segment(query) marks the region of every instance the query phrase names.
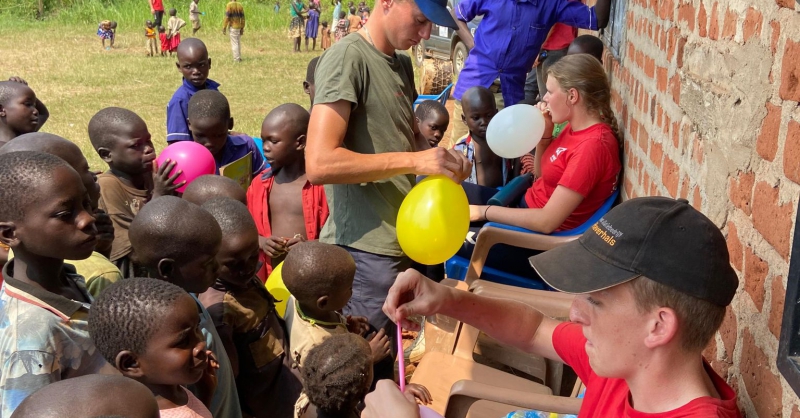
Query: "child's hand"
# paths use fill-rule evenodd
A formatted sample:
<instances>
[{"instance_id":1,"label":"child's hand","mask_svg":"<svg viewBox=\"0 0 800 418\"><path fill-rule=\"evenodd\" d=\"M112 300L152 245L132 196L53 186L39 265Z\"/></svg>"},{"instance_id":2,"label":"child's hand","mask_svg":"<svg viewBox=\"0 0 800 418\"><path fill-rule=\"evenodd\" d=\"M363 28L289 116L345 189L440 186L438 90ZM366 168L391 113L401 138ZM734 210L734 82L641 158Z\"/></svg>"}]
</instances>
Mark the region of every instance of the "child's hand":
<instances>
[{"instance_id":1,"label":"child's hand","mask_svg":"<svg viewBox=\"0 0 800 418\"><path fill-rule=\"evenodd\" d=\"M348 332L364 336L369 329L369 324L367 318L362 316L352 316L348 315L346 317Z\"/></svg>"},{"instance_id":2,"label":"child's hand","mask_svg":"<svg viewBox=\"0 0 800 418\"><path fill-rule=\"evenodd\" d=\"M174 183L182 172L182 170L176 170L174 174L170 175L175 167L176 162L168 158L163 165L159 167L154 166L155 171L153 177L154 183L153 198L154 198L166 195L174 195L176 189L186 184L186 180L176 184Z\"/></svg>"},{"instance_id":3,"label":"child's hand","mask_svg":"<svg viewBox=\"0 0 800 418\"><path fill-rule=\"evenodd\" d=\"M430 404L432 401L432 397L430 393L426 387L419 384L407 383L405 386L405 395L411 395L420 403L424 405Z\"/></svg>"},{"instance_id":4,"label":"child's hand","mask_svg":"<svg viewBox=\"0 0 800 418\"><path fill-rule=\"evenodd\" d=\"M259 236L259 246L261 250L265 252L265 254L271 258L275 258L280 256L286 253L287 249L287 241L283 238L275 236L267 237Z\"/></svg>"},{"instance_id":5,"label":"child's hand","mask_svg":"<svg viewBox=\"0 0 800 418\"><path fill-rule=\"evenodd\" d=\"M299 234L298 234L293 237L293 238L289 239L285 238L284 239L286 242L286 251L290 250L293 246L299 243L307 241L306 240L306 238Z\"/></svg>"},{"instance_id":6,"label":"child's hand","mask_svg":"<svg viewBox=\"0 0 800 418\"><path fill-rule=\"evenodd\" d=\"M113 224L108 214L103 209L97 209L94 214L95 216L95 224L98 232L97 237L97 243L94 251L106 255L110 253L111 246L114 239L114 229Z\"/></svg>"},{"instance_id":7,"label":"child's hand","mask_svg":"<svg viewBox=\"0 0 800 418\"><path fill-rule=\"evenodd\" d=\"M383 328L376 333L371 334L373 335L367 337L372 353L372 360L374 364L389 356L390 352L390 341ZM402 356L402 353L398 354Z\"/></svg>"},{"instance_id":8,"label":"child's hand","mask_svg":"<svg viewBox=\"0 0 800 418\"><path fill-rule=\"evenodd\" d=\"M217 371L219 368L219 363L214 353L210 350L206 350L206 354L208 359L207 366L200 380L196 384L198 391L198 397L207 407L211 404L211 400L218 384Z\"/></svg>"}]
</instances>

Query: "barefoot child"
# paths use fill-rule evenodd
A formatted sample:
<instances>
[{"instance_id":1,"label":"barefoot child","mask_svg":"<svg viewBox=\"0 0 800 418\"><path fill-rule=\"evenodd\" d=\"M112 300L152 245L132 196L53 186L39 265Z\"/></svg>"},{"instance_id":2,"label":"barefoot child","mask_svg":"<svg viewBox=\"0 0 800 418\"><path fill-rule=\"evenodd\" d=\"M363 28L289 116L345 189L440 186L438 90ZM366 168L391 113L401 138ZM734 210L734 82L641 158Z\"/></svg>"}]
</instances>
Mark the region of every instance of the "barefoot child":
<instances>
[{"instance_id":1,"label":"barefoot child","mask_svg":"<svg viewBox=\"0 0 800 418\"><path fill-rule=\"evenodd\" d=\"M111 21L107 20L102 20L98 26L97 35L101 40L102 47L107 50L111 49L111 45L106 46L106 40L109 40L110 45L112 43L113 35L111 28Z\"/></svg>"},{"instance_id":2,"label":"barefoot child","mask_svg":"<svg viewBox=\"0 0 800 418\"><path fill-rule=\"evenodd\" d=\"M416 107L415 112L416 122L421 135L425 138L431 147L438 147L449 125L449 113L443 104L435 100L425 100Z\"/></svg>"},{"instance_id":3,"label":"barefoot child","mask_svg":"<svg viewBox=\"0 0 800 418\"><path fill-rule=\"evenodd\" d=\"M271 111L262 122L261 134L265 156L270 165L259 178L254 179L248 190L248 207L257 225L259 236L259 244L262 251L260 259L265 265L258 273L258 277L265 282L273 267L282 261L287 251L298 242L317 239L329 213L323 185L311 185L306 176L304 151L309 118L308 112L297 104L284 104Z\"/></svg>"},{"instance_id":4,"label":"barefoot child","mask_svg":"<svg viewBox=\"0 0 800 418\"><path fill-rule=\"evenodd\" d=\"M322 21L321 24L321 49L324 51L331 47L331 30L327 21Z\"/></svg>"},{"instance_id":5,"label":"barefoot child","mask_svg":"<svg viewBox=\"0 0 800 418\"><path fill-rule=\"evenodd\" d=\"M84 281L71 266L64 264L64 259L84 259L90 256L97 242L95 221L90 209L88 194L78 173L63 160L50 154L26 151L0 154L0 201L0 241L14 250L15 256L3 269L3 283L0 292L0 416L9 417L23 400L42 387L60 380L98 372L107 364L90 339L87 319L92 299L84 287Z\"/></svg>"},{"instance_id":6,"label":"barefoot child","mask_svg":"<svg viewBox=\"0 0 800 418\"><path fill-rule=\"evenodd\" d=\"M311 39L313 43L312 46L312 50L316 50L316 40L318 35L319 23L319 17L320 15L316 5L312 2L309 6L308 15L306 22L305 33L305 42L306 52L309 52L309 39Z\"/></svg>"},{"instance_id":7,"label":"barefoot child","mask_svg":"<svg viewBox=\"0 0 800 418\"><path fill-rule=\"evenodd\" d=\"M307 11L301 0L289 0L291 20L290 22L289 33L293 43L293 52L300 52L300 40L304 31L303 18L303 14Z\"/></svg>"},{"instance_id":8,"label":"barefoot child","mask_svg":"<svg viewBox=\"0 0 800 418\"><path fill-rule=\"evenodd\" d=\"M177 10L173 8L169 10L170 17L167 23L167 38L169 41L169 54L171 58L173 52L177 50L178 46L181 42L180 30L185 26L186 22L176 16Z\"/></svg>"},{"instance_id":9,"label":"barefoot child","mask_svg":"<svg viewBox=\"0 0 800 418\"><path fill-rule=\"evenodd\" d=\"M339 13L339 19L338 19L335 31L335 41L338 42L345 36L348 34L348 21L346 18L346 13L343 11Z\"/></svg>"},{"instance_id":10,"label":"barefoot child","mask_svg":"<svg viewBox=\"0 0 800 418\"><path fill-rule=\"evenodd\" d=\"M227 177L216 175L204 175L197 178L186 187L182 196L183 199L200 206L212 199L220 197L224 197L239 201L244 204L247 205L246 191L234 180Z\"/></svg>"},{"instance_id":11,"label":"barefoot child","mask_svg":"<svg viewBox=\"0 0 800 418\"><path fill-rule=\"evenodd\" d=\"M252 179L264 170L265 166L264 160L250 135L230 135L229 130L233 128L234 120L231 116L229 104L223 93L213 90L204 90L198 92L190 99L188 109L188 124L194 141L206 147L214 157L217 170L250 154L251 158L251 167L245 178L236 179L245 187L249 186Z\"/></svg>"},{"instance_id":12,"label":"barefoot child","mask_svg":"<svg viewBox=\"0 0 800 418\"><path fill-rule=\"evenodd\" d=\"M130 239L137 262L145 268L148 276L175 284L193 296L195 311L200 313L200 329L205 339L206 347L214 353L219 364L216 375L218 383L213 395L209 409L214 417L242 418L242 415L232 369L226 350L209 314L195 296L208 290L219 275L219 266L215 259L221 243L221 231L213 216L198 206L174 196L163 196L148 203L131 223ZM198 388L190 388L197 396L201 393Z\"/></svg>"},{"instance_id":13,"label":"barefoot child","mask_svg":"<svg viewBox=\"0 0 800 418\"><path fill-rule=\"evenodd\" d=\"M276 311L274 298L256 277L259 255L258 235L256 227L246 205L229 198L219 197L207 201L202 207L214 216L221 228L224 237L216 259L221 266L219 276L214 285L199 297L211 316L229 355L236 379L240 402L246 414L259 418L274 417L290 417L295 403L302 389L299 374L290 354L289 338L284 321ZM266 359L257 353L273 353Z\"/></svg>"},{"instance_id":14,"label":"barefoot child","mask_svg":"<svg viewBox=\"0 0 800 418\"><path fill-rule=\"evenodd\" d=\"M201 13L198 8L199 0L192 0L189 7L189 18L192 25L192 37L200 30L201 26L200 19Z\"/></svg>"},{"instance_id":15,"label":"barefoot child","mask_svg":"<svg viewBox=\"0 0 800 418\"><path fill-rule=\"evenodd\" d=\"M0 81L0 149L12 139L20 135L37 131L42 127L49 117L49 112L44 104L37 98L35 93L24 80L18 77L12 77L6 81Z\"/></svg>"},{"instance_id":16,"label":"barefoot child","mask_svg":"<svg viewBox=\"0 0 800 418\"><path fill-rule=\"evenodd\" d=\"M172 143L178 141L192 141L188 125L188 105L191 98L195 93L201 90L217 90L220 84L208 78L211 63L206 46L202 41L196 38L189 38L178 47L176 67L182 75L182 84L175 92L167 106L167 142Z\"/></svg>"},{"instance_id":17,"label":"barefoot child","mask_svg":"<svg viewBox=\"0 0 800 418\"><path fill-rule=\"evenodd\" d=\"M146 38L146 55L149 57L155 56L158 52L158 45L156 39L156 30L153 25L152 21L148 20L147 19L144 33Z\"/></svg>"},{"instance_id":18,"label":"barefoot child","mask_svg":"<svg viewBox=\"0 0 800 418\"><path fill-rule=\"evenodd\" d=\"M122 375L146 385L155 397L162 418L212 418L210 411L203 403L209 404L211 396L216 388L216 371L218 367L213 352L207 349L205 341L198 325L200 320L194 299L181 288L168 282L150 278L132 278L118 283L108 288L97 300L92 308L89 319L90 333L100 352ZM184 386L194 384L202 389L202 399L198 399Z\"/></svg>"},{"instance_id":19,"label":"barefoot child","mask_svg":"<svg viewBox=\"0 0 800 418\"><path fill-rule=\"evenodd\" d=\"M156 155L147 126L139 116L130 110L114 107L110 107L101 110L93 116L88 125L89 138L95 150L103 161L108 164L109 170L96 177L100 188L100 197L99 208L105 211L112 220L114 228L114 238L108 259L115 264L126 278L137 276L135 264L130 257L132 249L128 234L130 224L142 207L150 200L163 195L171 194L184 183L175 184L178 173L170 177L174 162L165 163L154 172L153 166Z\"/></svg>"},{"instance_id":20,"label":"barefoot child","mask_svg":"<svg viewBox=\"0 0 800 418\"><path fill-rule=\"evenodd\" d=\"M166 29L162 26L158 26L158 30L160 43L161 56L165 58L170 47L169 40L166 36Z\"/></svg>"}]
</instances>

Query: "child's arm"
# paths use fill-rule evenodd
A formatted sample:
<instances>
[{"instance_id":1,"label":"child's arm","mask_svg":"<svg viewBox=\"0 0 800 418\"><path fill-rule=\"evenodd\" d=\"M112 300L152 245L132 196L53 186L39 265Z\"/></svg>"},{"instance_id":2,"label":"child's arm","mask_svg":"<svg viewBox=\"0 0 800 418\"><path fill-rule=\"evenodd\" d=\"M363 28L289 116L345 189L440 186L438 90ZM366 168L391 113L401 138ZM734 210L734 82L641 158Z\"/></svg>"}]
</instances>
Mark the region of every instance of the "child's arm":
<instances>
[{"instance_id":1,"label":"child's arm","mask_svg":"<svg viewBox=\"0 0 800 418\"><path fill-rule=\"evenodd\" d=\"M377 363L391 354L391 342L386 334L384 329L380 329L378 332L367 337L372 353L372 358L373 364ZM398 354L402 356L402 353Z\"/></svg>"},{"instance_id":2,"label":"child's arm","mask_svg":"<svg viewBox=\"0 0 800 418\"><path fill-rule=\"evenodd\" d=\"M409 394L413 396L418 402L424 405L430 404L432 401L432 397L430 393L426 387L422 385L413 383L407 383L405 387L405 394Z\"/></svg>"},{"instance_id":3,"label":"child's arm","mask_svg":"<svg viewBox=\"0 0 800 418\"><path fill-rule=\"evenodd\" d=\"M183 181L177 184L175 182L180 174L182 173L182 170L178 170L173 173L176 163L168 158L163 165L159 167L154 167L155 171L153 174L153 188L152 199L162 196L175 194L176 189L184 185L187 181Z\"/></svg>"},{"instance_id":4,"label":"child's arm","mask_svg":"<svg viewBox=\"0 0 800 418\"><path fill-rule=\"evenodd\" d=\"M195 385L198 392L198 398L206 407L210 408L211 406L212 400L218 384L217 371L219 368L219 363L214 353L210 350L206 350L206 354L208 358L208 362L206 370L201 378Z\"/></svg>"}]
</instances>

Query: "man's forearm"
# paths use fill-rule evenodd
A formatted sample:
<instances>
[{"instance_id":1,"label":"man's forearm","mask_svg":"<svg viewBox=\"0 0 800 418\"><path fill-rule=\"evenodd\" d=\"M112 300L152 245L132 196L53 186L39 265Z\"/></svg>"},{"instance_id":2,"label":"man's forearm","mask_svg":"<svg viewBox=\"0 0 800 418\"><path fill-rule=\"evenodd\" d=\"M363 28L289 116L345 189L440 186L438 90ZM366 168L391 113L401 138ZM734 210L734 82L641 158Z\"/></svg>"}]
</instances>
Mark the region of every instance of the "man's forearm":
<instances>
[{"instance_id":1,"label":"man's forearm","mask_svg":"<svg viewBox=\"0 0 800 418\"><path fill-rule=\"evenodd\" d=\"M342 147L338 147L313 157L306 155L306 170L309 181L314 184L357 184L378 181L399 175L411 173L413 169L412 153L394 153L364 154L354 152Z\"/></svg>"},{"instance_id":2,"label":"man's forearm","mask_svg":"<svg viewBox=\"0 0 800 418\"><path fill-rule=\"evenodd\" d=\"M474 38L466 22L462 21L457 17L454 9L450 9L451 15L455 21L457 26L457 32L460 38L470 51L474 46Z\"/></svg>"},{"instance_id":3,"label":"man's forearm","mask_svg":"<svg viewBox=\"0 0 800 418\"><path fill-rule=\"evenodd\" d=\"M598 29L604 28L608 25L610 16L611 0L597 0L595 6L595 11L597 18L597 23Z\"/></svg>"}]
</instances>

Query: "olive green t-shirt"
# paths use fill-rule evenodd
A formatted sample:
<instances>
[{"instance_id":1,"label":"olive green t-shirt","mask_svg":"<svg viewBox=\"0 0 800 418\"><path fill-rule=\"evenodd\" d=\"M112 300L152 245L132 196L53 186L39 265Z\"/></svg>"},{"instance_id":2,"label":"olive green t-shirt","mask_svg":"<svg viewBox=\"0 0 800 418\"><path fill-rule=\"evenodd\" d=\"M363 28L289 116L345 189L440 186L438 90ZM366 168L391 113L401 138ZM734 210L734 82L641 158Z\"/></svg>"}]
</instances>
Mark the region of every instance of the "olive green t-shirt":
<instances>
[{"instance_id":1,"label":"olive green t-shirt","mask_svg":"<svg viewBox=\"0 0 800 418\"><path fill-rule=\"evenodd\" d=\"M391 57L379 51L358 34L351 34L337 43L322 55L315 72L315 104L333 103L344 99L352 104L343 146L351 151L364 154L414 151L413 103L416 98L412 65L409 56L398 52ZM403 256L396 234L396 220L400 205L414 184L415 175L402 175L363 184L337 184L325 186L330 214L321 232L319 241L352 247L365 252L390 256Z\"/></svg>"}]
</instances>

